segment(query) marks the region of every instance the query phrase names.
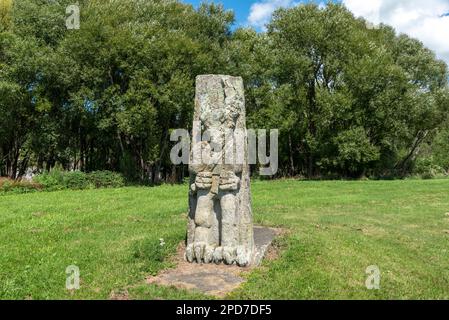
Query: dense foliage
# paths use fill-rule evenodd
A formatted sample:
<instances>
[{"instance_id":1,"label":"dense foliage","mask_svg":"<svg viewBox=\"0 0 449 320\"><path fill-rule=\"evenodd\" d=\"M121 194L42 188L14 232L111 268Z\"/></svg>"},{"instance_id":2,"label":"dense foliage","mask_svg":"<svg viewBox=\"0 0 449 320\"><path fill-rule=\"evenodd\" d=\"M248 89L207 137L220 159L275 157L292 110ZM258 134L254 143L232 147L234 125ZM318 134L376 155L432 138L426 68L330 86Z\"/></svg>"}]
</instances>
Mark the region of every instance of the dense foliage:
<instances>
[{"instance_id":1,"label":"dense foliage","mask_svg":"<svg viewBox=\"0 0 449 320\"><path fill-rule=\"evenodd\" d=\"M119 173L108 171L96 171L87 173L79 171L63 171L55 169L50 172L44 172L34 177L32 181L22 180L14 180L7 178L0 178L0 194L5 193L25 193L37 191L52 191L69 189L72 190L79 190L101 188L120 188L125 186L125 178Z\"/></svg>"},{"instance_id":2,"label":"dense foliage","mask_svg":"<svg viewBox=\"0 0 449 320\"><path fill-rule=\"evenodd\" d=\"M191 128L195 77L200 74L223 73L243 76L246 87L249 128L280 128L280 175L316 177L404 176L418 168L421 173L449 171L448 123L449 97L447 66L418 41L397 33L388 26L371 27L342 6L330 3L324 9L312 4L278 10L263 34L250 29L233 29L233 14L214 4L203 4L197 9L177 1L163 0L81 0L81 29L68 31L65 24L67 0L0 0L0 175L14 179L23 176L30 167L40 171L50 171L55 167L86 172L105 170L120 172L131 180L156 183L162 180L182 180L187 170L170 164L170 131L175 128Z\"/></svg>"}]
</instances>

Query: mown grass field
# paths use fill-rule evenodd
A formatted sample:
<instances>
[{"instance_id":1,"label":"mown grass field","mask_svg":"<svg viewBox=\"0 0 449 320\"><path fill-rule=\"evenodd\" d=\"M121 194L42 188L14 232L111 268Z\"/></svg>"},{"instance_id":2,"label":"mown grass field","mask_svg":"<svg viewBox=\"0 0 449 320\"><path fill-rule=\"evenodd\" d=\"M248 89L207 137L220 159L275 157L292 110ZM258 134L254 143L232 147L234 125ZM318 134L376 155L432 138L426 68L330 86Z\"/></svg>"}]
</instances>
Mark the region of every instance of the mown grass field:
<instances>
[{"instance_id":1,"label":"mown grass field","mask_svg":"<svg viewBox=\"0 0 449 320\"><path fill-rule=\"evenodd\" d=\"M255 223L286 228L289 232L275 243L281 252L277 260L265 261L263 266L251 272L245 285L228 297L238 299L449 299L449 180L366 181L362 182L304 182L289 180L269 182L254 182L252 186ZM55 192L0 196L0 299L107 299L115 297L125 297L131 299L205 299L201 294L147 285L144 277L171 266L168 258L175 252L177 244L184 239L187 204L187 185L150 188L131 188ZM81 289L74 292L66 289L66 268L70 265L78 265L81 275ZM377 265L381 272L381 290L367 290L365 269L371 265ZM160 247L161 237L166 244Z\"/></svg>"}]
</instances>

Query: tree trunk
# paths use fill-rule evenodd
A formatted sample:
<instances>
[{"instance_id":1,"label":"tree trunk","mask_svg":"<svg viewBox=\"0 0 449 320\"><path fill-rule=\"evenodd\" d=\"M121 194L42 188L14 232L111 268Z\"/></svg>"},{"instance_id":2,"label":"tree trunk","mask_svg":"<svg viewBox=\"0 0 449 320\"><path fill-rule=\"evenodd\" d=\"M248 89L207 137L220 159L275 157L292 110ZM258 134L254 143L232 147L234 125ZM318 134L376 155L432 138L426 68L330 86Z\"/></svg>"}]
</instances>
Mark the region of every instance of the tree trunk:
<instances>
[{"instance_id":1,"label":"tree trunk","mask_svg":"<svg viewBox=\"0 0 449 320\"><path fill-rule=\"evenodd\" d=\"M308 131L311 137L316 137L316 126L314 122L314 116L316 112L316 95L315 78L309 80L308 93L307 91L308 109ZM314 176L314 156L311 148L309 143L308 148L309 153L307 161L308 163L308 170L307 174L310 179Z\"/></svg>"},{"instance_id":2,"label":"tree trunk","mask_svg":"<svg viewBox=\"0 0 449 320\"><path fill-rule=\"evenodd\" d=\"M409 152L405 158L399 163L394 167L399 170L402 175L406 175L407 167L409 163L414 161L419 152L421 143L425 140L429 133L429 131L428 130L422 131L420 130L417 134L412 145Z\"/></svg>"},{"instance_id":3,"label":"tree trunk","mask_svg":"<svg viewBox=\"0 0 449 320\"><path fill-rule=\"evenodd\" d=\"M290 164L290 173L291 177L294 177L296 172L294 164L294 157L293 153L292 142L291 133L289 133L288 140L289 138L289 142Z\"/></svg>"}]
</instances>

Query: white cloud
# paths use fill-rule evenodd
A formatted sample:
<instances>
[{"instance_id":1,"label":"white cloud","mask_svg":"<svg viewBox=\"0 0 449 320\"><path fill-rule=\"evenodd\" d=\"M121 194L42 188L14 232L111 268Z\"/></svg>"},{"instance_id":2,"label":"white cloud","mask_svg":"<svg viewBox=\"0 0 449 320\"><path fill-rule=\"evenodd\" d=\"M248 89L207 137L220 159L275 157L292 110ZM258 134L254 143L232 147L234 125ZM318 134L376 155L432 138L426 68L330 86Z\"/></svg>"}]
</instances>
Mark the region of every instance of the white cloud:
<instances>
[{"instance_id":1,"label":"white cloud","mask_svg":"<svg viewBox=\"0 0 449 320\"><path fill-rule=\"evenodd\" d=\"M449 0L347 0L341 1L357 16L362 16L369 21L377 24L384 23L392 26L399 32L407 34L422 41L427 47L435 51L438 57L444 60L449 64L449 16L443 14L449 13Z\"/></svg>"},{"instance_id":2,"label":"white cloud","mask_svg":"<svg viewBox=\"0 0 449 320\"><path fill-rule=\"evenodd\" d=\"M269 21L272 15L275 10L281 7L288 7L294 5L294 0L264 0L263 1L257 2L252 5L250 9L250 13L248 19L249 26L250 25L263 30L265 29L265 26Z\"/></svg>"},{"instance_id":3,"label":"white cloud","mask_svg":"<svg viewBox=\"0 0 449 320\"><path fill-rule=\"evenodd\" d=\"M371 22L376 24L383 23L393 26L398 32L407 34L422 41L427 47L435 51L438 57L444 60L449 64L449 15L444 15L449 13L449 0L342 0L346 7L350 10L357 16L362 16ZM252 4L248 20L248 24L261 30L265 30L265 26L269 21L274 11L281 7L289 7L299 4L300 0L261 0Z\"/></svg>"}]
</instances>

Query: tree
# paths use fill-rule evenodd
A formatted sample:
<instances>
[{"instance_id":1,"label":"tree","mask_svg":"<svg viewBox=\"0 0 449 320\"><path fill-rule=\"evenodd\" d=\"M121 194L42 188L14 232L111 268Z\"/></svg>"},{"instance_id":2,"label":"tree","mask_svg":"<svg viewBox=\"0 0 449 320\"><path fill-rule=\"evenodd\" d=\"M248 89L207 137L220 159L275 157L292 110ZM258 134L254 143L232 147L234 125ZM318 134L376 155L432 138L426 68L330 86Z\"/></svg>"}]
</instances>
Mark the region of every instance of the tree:
<instances>
[{"instance_id":1,"label":"tree","mask_svg":"<svg viewBox=\"0 0 449 320\"><path fill-rule=\"evenodd\" d=\"M309 4L276 11L266 33L247 28L231 29L235 16L220 5L202 4L198 8L173 0L80 0L81 20L80 30L68 30L65 25L65 11L71 0L1 0L0 5L0 173L18 179L29 166L41 172L59 166L66 170L110 170L123 172L130 180L146 183L158 183L162 181L180 181L187 171L171 165L169 133L176 128L191 129L196 76L200 74L223 73L243 76L245 85L248 127L256 129L280 129L279 176L327 176L346 177L404 175L411 173L417 160L428 156L443 164L448 102L447 66L418 41L397 33L387 25L371 29L363 19L357 19L342 5L330 3L325 7Z\"/></svg>"},{"instance_id":2,"label":"tree","mask_svg":"<svg viewBox=\"0 0 449 320\"><path fill-rule=\"evenodd\" d=\"M304 173L309 176L334 174L352 176L367 174L379 175L409 172L409 163L414 161L419 147L427 137L427 133L438 127L444 119L440 116L447 111L447 105L439 103L437 97L447 90L447 72L445 64L437 60L432 52L424 48L422 44L405 36L396 36L391 28L382 25L378 30L368 28L365 21L356 18L342 5L330 3L323 9L314 4L302 5L292 8L278 10L268 28L268 40L272 45L272 54L275 58L273 66L274 72L271 83L283 101L272 105L285 116L284 140L288 135L291 171ZM285 106L279 110L278 104Z\"/></svg>"}]
</instances>

